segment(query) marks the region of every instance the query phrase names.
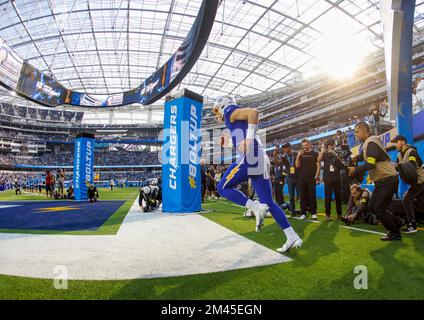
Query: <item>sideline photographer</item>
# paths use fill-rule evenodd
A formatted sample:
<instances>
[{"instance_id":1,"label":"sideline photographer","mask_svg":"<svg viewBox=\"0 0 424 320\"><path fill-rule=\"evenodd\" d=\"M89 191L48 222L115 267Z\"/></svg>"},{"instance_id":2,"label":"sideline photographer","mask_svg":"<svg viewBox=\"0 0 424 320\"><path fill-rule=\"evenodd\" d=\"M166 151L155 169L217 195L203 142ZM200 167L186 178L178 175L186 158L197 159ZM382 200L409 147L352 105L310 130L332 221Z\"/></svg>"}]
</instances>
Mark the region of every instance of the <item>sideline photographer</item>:
<instances>
[{"instance_id":1,"label":"sideline photographer","mask_svg":"<svg viewBox=\"0 0 424 320\"><path fill-rule=\"evenodd\" d=\"M326 220L331 222L331 203L333 191L336 205L337 219L340 220L342 215L341 192L341 169L343 165L338 155L335 151L335 144L334 140L329 140L328 143L324 143L321 147L321 151L318 157L318 162L323 162L323 177L325 196L325 206Z\"/></svg>"},{"instance_id":2,"label":"sideline photographer","mask_svg":"<svg viewBox=\"0 0 424 320\"><path fill-rule=\"evenodd\" d=\"M380 140L377 136L372 136L368 124L364 122L358 122L355 127L355 134L358 139L363 142L360 148L360 155L356 157L356 161L366 161L361 166L355 167L349 167L349 176L353 177L357 174L362 175L368 171L369 177L375 184L375 188L369 203L369 208L370 212L374 213L388 231L387 235L381 238L382 241L400 240L402 237L400 231L402 223L401 219L391 214L387 209L394 196L397 192L399 183L398 179L397 172L390 158Z\"/></svg>"},{"instance_id":3,"label":"sideline photographer","mask_svg":"<svg viewBox=\"0 0 424 320\"><path fill-rule=\"evenodd\" d=\"M424 175L423 162L416 150L408 144L405 137L401 135L397 135L391 142L396 144L396 148L399 153L396 162L397 163L396 168L399 172L401 163L405 164L409 162L414 174L416 174L414 180L410 182L410 186L402 199L402 203L406 214L407 222L407 226L401 229L402 232L407 233L412 233L417 232L417 224L414 211L414 202L419 199L424 197Z\"/></svg>"},{"instance_id":4,"label":"sideline photographer","mask_svg":"<svg viewBox=\"0 0 424 320\"><path fill-rule=\"evenodd\" d=\"M368 208L368 204L370 200L371 196L371 192L367 189L362 187L358 184L353 184L350 188L351 195L349 199L349 203L346 214L341 220L347 225L353 224L357 221L362 220L369 224L377 224L377 218L375 214L369 212Z\"/></svg>"}]
</instances>

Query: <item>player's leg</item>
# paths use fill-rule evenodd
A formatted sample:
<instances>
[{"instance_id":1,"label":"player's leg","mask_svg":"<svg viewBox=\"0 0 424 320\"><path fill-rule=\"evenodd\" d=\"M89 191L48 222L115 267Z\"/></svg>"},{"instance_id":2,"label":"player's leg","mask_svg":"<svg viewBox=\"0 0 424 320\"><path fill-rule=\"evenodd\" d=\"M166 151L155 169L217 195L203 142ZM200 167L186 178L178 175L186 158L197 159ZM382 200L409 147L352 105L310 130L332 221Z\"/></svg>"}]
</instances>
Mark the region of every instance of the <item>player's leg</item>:
<instances>
[{"instance_id":1,"label":"player's leg","mask_svg":"<svg viewBox=\"0 0 424 320\"><path fill-rule=\"evenodd\" d=\"M283 252L289 251L292 248L299 247L302 245L302 241L291 226L287 219L286 215L279 205L277 205L272 197L272 193L271 184L269 179L265 179L261 174L257 176L250 176L254 188L259 197L260 201L268 206L271 213L277 223L286 235L287 239L286 243L280 248L276 251Z\"/></svg>"},{"instance_id":2,"label":"player's leg","mask_svg":"<svg viewBox=\"0 0 424 320\"><path fill-rule=\"evenodd\" d=\"M231 201L247 208L254 212L256 221L256 231L259 231L263 225L263 221L268 210L268 206L252 200L248 198L245 194L240 191L235 189L237 185L248 180L248 175L247 173L248 169L246 164L242 163L233 163L227 170L224 174L217 187L217 190L221 196Z\"/></svg>"},{"instance_id":3,"label":"player's leg","mask_svg":"<svg viewBox=\"0 0 424 320\"><path fill-rule=\"evenodd\" d=\"M243 182L248 180L247 169L246 165L239 163L240 164L234 163L226 170L220 182L218 183L217 190L221 196L241 206L245 206L249 199L240 191L235 189L234 187Z\"/></svg>"},{"instance_id":4,"label":"player's leg","mask_svg":"<svg viewBox=\"0 0 424 320\"><path fill-rule=\"evenodd\" d=\"M253 187L257 194L261 203L264 203L268 205L270 211L277 223L283 230L290 227L290 225L284 212L278 204L274 200L272 196L272 191L271 184L269 179L264 179L262 175L256 176L250 176L252 183Z\"/></svg>"}]
</instances>

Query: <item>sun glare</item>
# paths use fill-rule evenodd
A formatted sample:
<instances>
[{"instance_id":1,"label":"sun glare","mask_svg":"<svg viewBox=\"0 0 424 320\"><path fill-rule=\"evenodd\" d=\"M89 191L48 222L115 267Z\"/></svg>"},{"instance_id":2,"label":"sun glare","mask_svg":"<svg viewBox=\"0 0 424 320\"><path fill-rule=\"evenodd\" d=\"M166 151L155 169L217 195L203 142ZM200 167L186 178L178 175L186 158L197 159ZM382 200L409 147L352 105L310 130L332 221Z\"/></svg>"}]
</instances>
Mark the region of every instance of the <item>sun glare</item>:
<instances>
[{"instance_id":1,"label":"sun glare","mask_svg":"<svg viewBox=\"0 0 424 320\"><path fill-rule=\"evenodd\" d=\"M370 43L368 39L355 33L347 24L333 24L333 26L323 30L323 36L316 41L312 46L311 50L316 62L315 69L337 78L349 78L354 74L362 60L369 52Z\"/></svg>"}]
</instances>

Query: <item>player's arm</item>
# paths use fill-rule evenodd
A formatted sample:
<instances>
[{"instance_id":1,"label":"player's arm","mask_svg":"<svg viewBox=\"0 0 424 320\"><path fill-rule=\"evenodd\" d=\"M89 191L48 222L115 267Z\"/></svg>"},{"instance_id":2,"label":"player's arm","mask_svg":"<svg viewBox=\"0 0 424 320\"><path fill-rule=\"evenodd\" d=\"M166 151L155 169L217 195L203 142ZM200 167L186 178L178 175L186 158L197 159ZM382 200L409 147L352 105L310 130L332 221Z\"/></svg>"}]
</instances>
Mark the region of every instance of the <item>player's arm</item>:
<instances>
[{"instance_id":1,"label":"player's arm","mask_svg":"<svg viewBox=\"0 0 424 320\"><path fill-rule=\"evenodd\" d=\"M241 121L247 121L249 125L254 125L256 126L259 122L259 112L257 109L251 108L239 108L233 111L230 117L230 122Z\"/></svg>"},{"instance_id":2,"label":"player's arm","mask_svg":"<svg viewBox=\"0 0 424 320\"><path fill-rule=\"evenodd\" d=\"M370 142L367 147L367 159L364 159L365 163L360 166L356 167L350 167L349 170L349 175L352 176L356 175L358 176L362 176L368 171L374 168L376 164L377 158L380 152L378 147L374 142Z\"/></svg>"},{"instance_id":3,"label":"player's arm","mask_svg":"<svg viewBox=\"0 0 424 320\"><path fill-rule=\"evenodd\" d=\"M321 165L321 161L318 160L318 158L317 158L317 162L316 166L317 168L315 176L315 179L318 183L320 178Z\"/></svg>"},{"instance_id":4,"label":"player's arm","mask_svg":"<svg viewBox=\"0 0 424 320\"><path fill-rule=\"evenodd\" d=\"M245 139L240 143L239 147L239 151L243 153L248 153L253 142L255 138L256 133L257 125L259 121L259 110L252 108L240 108L233 111L230 117L230 122L241 121L247 121L248 125L248 129L247 130Z\"/></svg>"},{"instance_id":5,"label":"player's arm","mask_svg":"<svg viewBox=\"0 0 424 320\"><path fill-rule=\"evenodd\" d=\"M295 167L299 169L300 167L301 169L301 158L303 154L303 150L300 150L297 155L295 162Z\"/></svg>"},{"instance_id":6,"label":"player's arm","mask_svg":"<svg viewBox=\"0 0 424 320\"><path fill-rule=\"evenodd\" d=\"M412 150L409 155L408 160L410 162L414 165L415 168L417 165L417 161L418 155L416 151L414 150Z\"/></svg>"}]
</instances>

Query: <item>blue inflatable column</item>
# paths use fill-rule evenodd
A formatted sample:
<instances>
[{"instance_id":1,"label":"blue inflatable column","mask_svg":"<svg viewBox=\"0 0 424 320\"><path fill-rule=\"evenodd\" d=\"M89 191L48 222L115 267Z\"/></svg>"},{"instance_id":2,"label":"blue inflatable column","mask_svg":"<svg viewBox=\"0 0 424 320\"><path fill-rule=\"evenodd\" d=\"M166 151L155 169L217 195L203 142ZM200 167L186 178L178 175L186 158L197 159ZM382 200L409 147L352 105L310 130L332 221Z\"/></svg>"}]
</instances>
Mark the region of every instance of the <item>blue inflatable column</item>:
<instances>
[{"instance_id":1,"label":"blue inflatable column","mask_svg":"<svg viewBox=\"0 0 424 320\"><path fill-rule=\"evenodd\" d=\"M167 96L165 104L164 111L162 162L162 210L166 213L182 213L197 212L201 210L201 171L200 167L201 145L201 125L202 117L203 97L188 90L184 90L171 97Z\"/></svg>"},{"instance_id":2,"label":"blue inflatable column","mask_svg":"<svg viewBox=\"0 0 424 320\"><path fill-rule=\"evenodd\" d=\"M87 191L87 184L94 184L94 159L95 139L93 134L85 133L80 133L76 138L74 142L74 169L73 176L74 194L76 200L88 200Z\"/></svg>"},{"instance_id":3,"label":"blue inflatable column","mask_svg":"<svg viewBox=\"0 0 424 320\"><path fill-rule=\"evenodd\" d=\"M384 30L385 59L387 86L391 120L396 120L399 135L404 135L409 143L413 144L412 119L412 42L415 6L415 0L380 0L381 13ZM401 183L398 195L402 195L406 191L407 185Z\"/></svg>"}]
</instances>

